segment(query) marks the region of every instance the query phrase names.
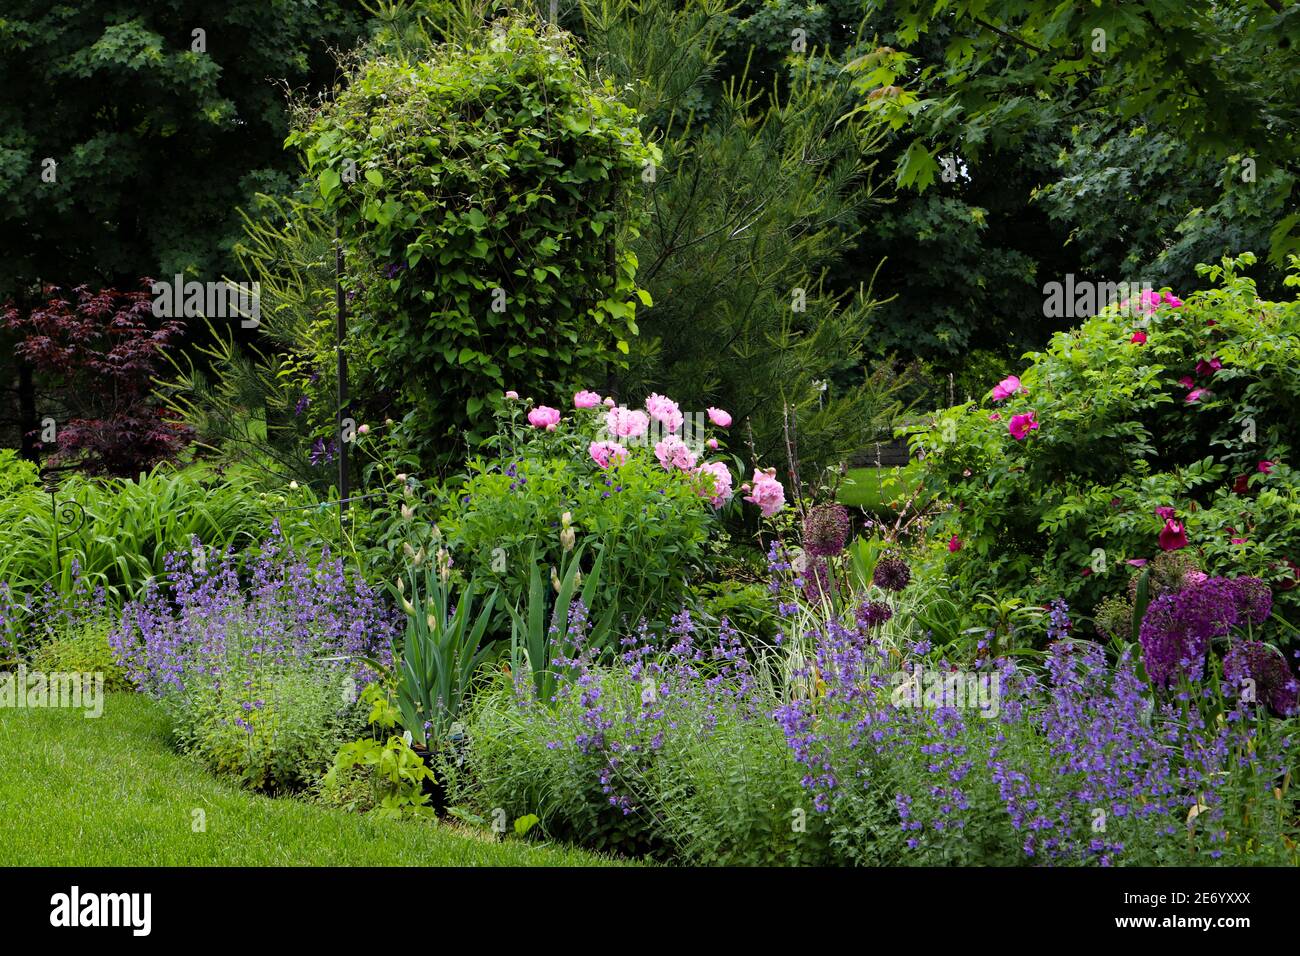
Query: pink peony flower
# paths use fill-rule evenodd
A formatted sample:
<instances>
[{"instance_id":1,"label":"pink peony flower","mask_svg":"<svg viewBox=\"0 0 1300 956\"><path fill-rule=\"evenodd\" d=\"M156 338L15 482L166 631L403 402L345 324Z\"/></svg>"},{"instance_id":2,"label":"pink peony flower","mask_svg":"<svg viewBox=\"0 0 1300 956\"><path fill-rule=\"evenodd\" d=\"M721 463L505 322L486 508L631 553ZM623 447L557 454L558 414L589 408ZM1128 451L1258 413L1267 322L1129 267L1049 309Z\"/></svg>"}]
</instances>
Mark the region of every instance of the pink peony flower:
<instances>
[{"instance_id":1,"label":"pink peony flower","mask_svg":"<svg viewBox=\"0 0 1300 956\"><path fill-rule=\"evenodd\" d=\"M602 469L607 469L611 463L621 465L626 461L629 455L628 449L619 443L610 441L596 441L589 445L588 452L593 461Z\"/></svg>"},{"instance_id":2,"label":"pink peony flower","mask_svg":"<svg viewBox=\"0 0 1300 956\"><path fill-rule=\"evenodd\" d=\"M606 427L609 433L619 438L635 438L645 434L649 425L649 418L645 412L630 410L623 406L619 406L610 409L606 414Z\"/></svg>"},{"instance_id":3,"label":"pink peony flower","mask_svg":"<svg viewBox=\"0 0 1300 956\"><path fill-rule=\"evenodd\" d=\"M552 432L561 419L561 413L557 409L546 406L538 406L528 412L527 419L534 428L543 428Z\"/></svg>"},{"instance_id":4,"label":"pink peony flower","mask_svg":"<svg viewBox=\"0 0 1300 956\"><path fill-rule=\"evenodd\" d=\"M1145 332L1139 330L1139 331L1134 332L1130 340L1131 344L1144 344L1147 342L1148 338Z\"/></svg>"},{"instance_id":5,"label":"pink peony flower","mask_svg":"<svg viewBox=\"0 0 1300 956\"><path fill-rule=\"evenodd\" d=\"M783 486L775 478L775 468L760 470L755 468L750 493L743 499L759 506L764 517L772 517L786 505Z\"/></svg>"},{"instance_id":6,"label":"pink peony flower","mask_svg":"<svg viewBox=\"0 0 1300 956\"><path fill-rule=\"evenodd\" d=\"M696 456L681 438L675 435L671 435L654 445L654 449L656 457L664 468L670 470L674 468L684 471L688 471L694 468L696 463Z\"/></svg>"},{"instance_id":7,"label":"pink peony flower","mask_svg":"<svg viewBox=\"0 0 1300 956\"><path fill-rule=\"evenodd\" d=\"M1202 396L1208 394L1208 391L1204 389L1192 389L1185 398L1185 403L1191 404L1194 403L1198 403Z\"/></svg>"},{"instance_id":8,"label":"pink peony flower","mask_svg":"<svg viewBox=\"0 0 1300 956\"><path fill-rule=\"evenodd\" d=\"M513 390L505 391L505 398L508 400L519 400L519 393Z\"/></svg>"},{"instance_id":9,"label":"pink peony flower","mask_svg":"<svg viewBox=\"0 0 1300 956\"><path fill-rule=\"evenodd\" d=\"M1266 460L1263 460L1257 463L1257 470L1262 473L1266 474L1270 474L1276 462Z\"/></svg>"},{"instance_id":10,"label":"pink peony flower","mask_svg":"<svg viewBox=\"0 0 1300 956\"><path fill-rule=\"evenodd\" d=\"M646 401L646 409L655 420L659 422L671 433L680 429L683 423L683 416L677 403L654 392Z\"/></svg>"},{"instance_id":11,"label":"pink peony flower","mask_svg":"<svg viewBox=\"0 0 1300 956\"><path fill-rule=\"evenodd\" d=\"M1022 391L1028 391L1023 387L1019 378L1013 375L1006 378L993 388L992 393L992 397L994 401L1002 401Z\"/></svg>"},{"instance_id":12,"label":"pink peony flower","mask_svg":"<svg viewBox=\"0 0 1300 956\"><path fill-rule=\"evenodd\" d=\"M714 508L720 508L728 502L733 496L732 479L731 473L723 462L713 461L702 463L696 470L696 474L701 477L710 476L711 482L702 480L697 492L701 497L707 497Z\"/></svg>"},{"instance_id":13,"label":"pink peony flower","mask_svg":"<svg viewBox=\"0 0 1300 956\"><path fill-rule=\"evenodd\" d=\"M606 397L603 401L604 406L608 408L613 408L616 403L613 397Z\"/></svg>"},{"instance_id":14,"label":"pink peony flower","mask_svg":"<svg viewBox=\"0 0 1300 956\"><path fill-rule=\"evenodd\" d=\"M960 551L962 547L962 544L958 536L954 534L950 539L948 543L948 549L950 553L954 553Z\"/></svg>"},{"instance_id":15,"label":"pink peony flower","mask_svg":"<svg viewBox=\"0 0 1300 956\"><path fill-rule=\"evenodd\" d=\"M582 409L591 408L601 404L602 398L596 393L591 391L584 390L576 392L573 399L575 409Z\"/></svg>"},{"instance_id":16,"label":"pink peony flower","mask_svg":"<svg viewBox=\"0 0 1300 956\"><path fill-rule=\"evenodd\" d=\"M1032 410L1028 412L1012 416L1008 424L1009 433L1016 441L1023 441L1030 431L1039 429L1040 425L1036 420L1036 412Z\"/></svg>"},{"instance_id":17,"label":"pink peony flower","mask_svg":"<svg viewBox=\"0 0 1300 956\"><path fill-rule=\"evenodd\" d=\"M706 443L707 448L712 451L716 451L719 447L719 442L714 438L710 438Z\"/></svg>"},{"instance_id":18,"label":"pink peony flower","mask_svg":"<svg viewBox=\"0 0 1300 956\"><path fill-rule=\"evenodd\" d=\"M1184 525L1172 519L1168 519L1158 537L1159 544L1162 549L1168 551L1177 550L1188 546L1188 541Z\"/></svg>"},{"instance_id":19,"label":"pink peony flower","mask_svg":"<svg viewBox=\"0 0 1300 956\"><path fill-rule=\"evenodd\" d=\"M731 415L727 411L713 407L708 407L707 412L710 422L715 425L722 428L729 428L733 420Z\"/></svg>"}]
</instances>

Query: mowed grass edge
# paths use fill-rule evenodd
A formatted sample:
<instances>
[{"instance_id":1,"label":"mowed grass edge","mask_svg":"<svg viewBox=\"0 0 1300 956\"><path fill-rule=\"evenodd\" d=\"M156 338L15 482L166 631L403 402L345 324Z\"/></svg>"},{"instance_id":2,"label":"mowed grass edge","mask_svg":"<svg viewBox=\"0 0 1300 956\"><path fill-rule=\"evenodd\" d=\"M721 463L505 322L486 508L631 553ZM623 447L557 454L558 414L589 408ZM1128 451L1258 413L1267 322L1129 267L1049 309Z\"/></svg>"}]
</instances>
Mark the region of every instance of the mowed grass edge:
<instances>
[{"instance_id":1,"label":"mowed grass edge","mask_svg":"<svg viewBox=\"0 0 1300 956\"><path fill-rule=\"evenodd\" d=\"M494 840L427 823L382 821L319 806L300 799L273 798L251 793L213 775L168 747L166 716L155 702L137 694L108 694L102 717L87 719L80 710L0 708L0 865L65 866L615 866L618 861L569 847ZM195 810L203 810L204 831L195 833Z\"/></svg>"}]
</instances>

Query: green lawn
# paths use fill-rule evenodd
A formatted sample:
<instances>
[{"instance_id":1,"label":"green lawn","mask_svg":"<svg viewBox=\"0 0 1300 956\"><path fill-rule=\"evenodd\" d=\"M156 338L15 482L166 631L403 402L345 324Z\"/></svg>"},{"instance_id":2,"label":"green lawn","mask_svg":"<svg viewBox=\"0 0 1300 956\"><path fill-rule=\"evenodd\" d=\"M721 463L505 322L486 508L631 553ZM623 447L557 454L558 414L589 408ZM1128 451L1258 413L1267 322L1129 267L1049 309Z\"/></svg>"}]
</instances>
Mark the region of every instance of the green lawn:
<instances>
[{"instance_id":1,"label":"green lawn","mask_svg":"<svg viewBox=\"0 0 1300 956\"><path fill-rule=\"evenodd\" d=\"M64 709L26 710L0 709L0 865L151 866L383 865L450 866L609 866L610 860L568 847L506 843L417 822L384 822L291 799L275 799L249 793L215 776L167 747L167 721L156 704L138 694L109 694L102 718L86 719L80 711ZM205 811L206 832L193 832L195 809Z\"/></svg>"},{"instance_id":2,"label":"green lawn","mask_svg":"<svg viewBox=\"0 0 1300 956\"><path fill-rule=\"evenodd\" d=\"M921 462L913 462L901 467L865 468L849 469L837 495L841 504L852 507L858 507L875 512L890 512L896 510L888 506L897 499L905 500L920 478Z\"/></svg>"}]
</instances>

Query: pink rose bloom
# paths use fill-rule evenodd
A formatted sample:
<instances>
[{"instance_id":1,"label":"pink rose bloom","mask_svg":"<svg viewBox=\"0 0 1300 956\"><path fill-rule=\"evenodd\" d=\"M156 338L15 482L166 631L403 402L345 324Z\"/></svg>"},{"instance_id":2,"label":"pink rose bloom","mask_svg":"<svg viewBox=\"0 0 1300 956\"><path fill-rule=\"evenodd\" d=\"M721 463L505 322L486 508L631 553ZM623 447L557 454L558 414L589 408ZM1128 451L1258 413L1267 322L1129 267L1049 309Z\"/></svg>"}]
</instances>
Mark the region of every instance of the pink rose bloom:
<instances>
[{"instance_id":1,"label":"pink rose bloom","mask_svg":"<svg viewBox=\"0 0 1300 956\"><path fill-rule=\"evenodd\" d=\"M1161 548L1167 551L1177 550L1189 546L1184 525L1172 519L1166 521L1165 525L1159 534L1158 541Z\"/></svg>"},{"instance_id":2,"label":"pink rose bloom","mask_svg":"<svg viewBox=\"0 0 1300 956\"><path fill-rule=\"evenodd\" d=\"M519 393L513 390L505 391L505 398L508 400L519 400Z\"/></svg>"},{"instance_id":3,"label":"pink rose bloom","mask_svg":"<svg viewBox=\"0 0 1300 956\"><path fill-rule=\"evenodd\" d=\"M1006 378L999 383L992 391L992 397L994 401L1002 401L1021 391L1028 391L1023 387L1019 378L1013 375Z\"/></svg>"},{"instance_id":4,"label":"pink rose bloom","mask_svg":"<svg viewBox=\"0 0 1300 956\"><path fill-rule=\"evenodd\" d=\"M785 506L785 498L783 486L775 478L775 468L769 468L765 470L755 469L750 493L745 496L744 500L758 505L764 517L772 517Z\"/></svg>"},{"instance_id":5,"label":"pink rose bloom","mask_svg":"<svg viewBox=\"0 0 1300 956\"><path fill-rule=\"evenodd\" d=\"M1174 508L1167 506L1160 506L1155 509L1156 516L1167 521L1172 520L1177 516Z\"/></svg>"},{"instance_id":6,"label":"pink rose bloom","mask_svg":"<svg viewBox=\"0 0 1300 956\"><path fill-rule=\"evenodd\" d=\"M948 543L948 550L952 553L960 551L962 547L962 544L959 538L954 534L950 539Z\"/></svg>"},{"instance_id":7,"label":"pink rose bloom","mask_svg":"<svg viewBox=\"0 0 1300 956\"><path fill-rule=\"evenodd\" d=\"M1145 344L1148 340L1145 332L1141 331L1135 331L1129 341L1133 344Z\"/></svg>"},{"instance_id":8,"label":"pink rose bloom","mask_svg":"<svg viewBox=\"0 0 1300 956\"><path fill-rule=\"evenodd\" d=\"M707 448L710 450L715 451L719 448L719 444L717 440L718 439L710 438L706 443Z\"/></svg>"},{"instance_id":9,"label":"pink rose bloom","mask_svg":"<svg viewBox=\"0 0 1300 956\"><path fill-rule=\"evenodd\" d=\"M708 417L711 423L722 428L729 428L733 420L731 415L727 411L710 406L707 410Z\"/></svg>"},{"instance_id":10,"label":"pink rose bloom","mask_svg":"<svg viewBox=\"0 0 1300 956\"><path fill-rule=\"evenodd\" d=\"M671 435L654 445L655 455L664 468L670 470L674 468L684 471L694 469L696 462L696 456L681 438L675 435Z\"/></svg>"},{"instance_id":11,"label":"pink rose bloom","mask_svg":"<svg viewBox=\"0 0 1300 956\"><path fill-rule=\"evenodd\" d=\"M706 482L701 482L697 493L702 497L707 497L714 508L720 508L728 502L733 496L732 477L727 467L722 461L703 462L695 472L700 476L711 476L711 490Z\"/></svg>"},{"instance_id":12,"label":"pink rose bloom","mask_svg":"<svg viewBox=\"0 0 1300 956\"><path fill-rule=\"evenodd\" d=\"M1000 413L994 411L988 416L990 421L1000 421L1001 419Z\"/></svg>"},{"instance_id":13,"label":"pink rose bloom","mask_svg":"<svg viewBox=\"0 0 1300 956\"><path fill-rule=\"evenodd\" d=\"M1023 441L1030 431L1039 429L1040 423L1036 421L1036 412L1032 410L1028 412L1012 416L1008 424L1009 433L1016 441Z\"/></svg>"},{"instance_id":14,"label":"pink rose bloom","mask_svg":"<svg viewBox=\"0 0 1300 956\"><path fill-rule=\"evenodd\" d=\"M619 438L636 438L646 433L649 425L649 419L645 412L629 410L621 405L610 409L606 414L606 428L613 435Z\"/></svg>"},{"instance_id":15,"label":"pink rose bloom","mask_svg":"<svg viewBox=\"0 0 1300 956\"><path fill-rule=\"evenodd\" d=\"M611 463L621 465L627 460L629 453L626 447L616 442L606 441L591 442L588 449L590 457L601 469L607 469Z\"/></svg>"},{"instance_id":16,"label":"pink rose bloom","mask_svg":"<svg viewBox=\"0 0 1300 956\"><path fill-rule=\"evenodd\" d=\"M529 424L536 428L543 428L549 431L553 431L561 418L561 413L557 409L546 406L538 406L527 413Z\"/></svg>"},{"instance_id":17,"label":"pink rose bloom","mask_svg":"<svg viewBox=\"0 0 1300 956\"><path fill-rule=\"evenodd\" d=\"M574 396L573 401L575 409L582 409L591 408L601 404L601 397L597 393L590 391L585 390L577 392Z\"/></svg>"},{"instance_id":18,"label":"pink rose bloom","mask_svg":"<svg viewBox=\"0 0 1300 956\"><path fill-rule=\"evenodd\" d=\"M1174 308L1182 307L1183 302L1170 292L1166 291L1161 293L1161 297L1164 303L1169 305Z\"/></svg>"},{"instance_id":19,"label":"pink rose bloom","mask_svg":"<svg viewBox=\"0 0 1300 956\"><path fill-rule=\"evenodd\" d=\"M1195 381L1189 376L1184 376L1179 380L1178 384L1189 390L1194 387Z\"/></svg>"},{"instance_id":20,"label":"pink rose bloom","mask_svg":"<svg viewBox=\"0 0 1300 956\"><path fill-rule=\"evenodd\" d=\"M683 416L677 403L654 392L646 401L646 409L654 419L662 424L668 432L676 432L683 424Z\"/></svg>"},{"instance_id":21,"label":"pink rose bloom","mask_svg":"<svg viewBox=\"0 0 1300 956\"><path fill-rule=\"evenodd\" d=\"M1222 368L1222 361L1216 356L1209 360L1199 360L1194 368L1198 376L1209 376L1214 374L1214 372Z\"/></svg>"},{"instance_id":22,"label":"pink rose bloom","mask_svg":"<svg viewBox=\"0 0 1300 956\"><path fill-rule=\"evenodd\" d=\"M1257 463L1257 470L1262 473L1267 474L1271 473L1273 466L1274 468L1275 462L1264 460Z\"/></svg>"},{"instance_id":23,"label":"pink rose bloom","mask_svg":"<svg viewBox=\"0 0 1300 956\"><path fill-rule=\"evenodd\" d=\"M1230 537L1230 543L1236 545L1243 544L1247 543L1247 539L1240 537Z\"/></svg>"},{"instance_id":24,"label":"pink rose bloom","mask_svg":"<svg viewBox=\"0 0 1300 956\"><path fill-rule=\"evenodd\" d=\"M1207 390L1198 388L1189 392L1185 399L1185 403L1197 403L1204 395L1208 394Z\"/></svg>"}]
</instances>

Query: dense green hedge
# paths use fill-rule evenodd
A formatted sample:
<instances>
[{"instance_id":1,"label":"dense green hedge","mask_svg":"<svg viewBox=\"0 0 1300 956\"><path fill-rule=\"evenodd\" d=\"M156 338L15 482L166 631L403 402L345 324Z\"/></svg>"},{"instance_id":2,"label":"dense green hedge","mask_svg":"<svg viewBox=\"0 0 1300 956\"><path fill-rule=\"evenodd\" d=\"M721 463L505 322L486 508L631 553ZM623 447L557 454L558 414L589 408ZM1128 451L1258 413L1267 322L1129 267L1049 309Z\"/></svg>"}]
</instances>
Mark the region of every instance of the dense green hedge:
<instances>
[{"instance_id":1,"label":"dense green hedge","mask_svg":"<svg viewBox=\"0 0 1300 956\"><path fill-rule=\"evenodd\" d=\"M362 383L357 395L407 426L410 442L427 462L463 453L463 432L486 424L493 394L579 381L627 351L638 302L650 302L635 286L636 257L622 245L641 220L640 178L658 152L643 142L633 111L620 103L615 90L588 77L566 34L537 31L513 21L463 47L447 43L419 62L383 57L362 64L334 100L304 120L289 142L302 146L320 203L337 221L343 236L354 303L349 347Z\"/></svg>"}]
</instances>

